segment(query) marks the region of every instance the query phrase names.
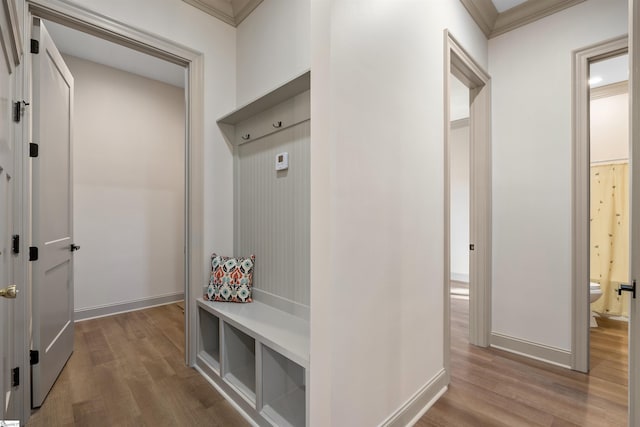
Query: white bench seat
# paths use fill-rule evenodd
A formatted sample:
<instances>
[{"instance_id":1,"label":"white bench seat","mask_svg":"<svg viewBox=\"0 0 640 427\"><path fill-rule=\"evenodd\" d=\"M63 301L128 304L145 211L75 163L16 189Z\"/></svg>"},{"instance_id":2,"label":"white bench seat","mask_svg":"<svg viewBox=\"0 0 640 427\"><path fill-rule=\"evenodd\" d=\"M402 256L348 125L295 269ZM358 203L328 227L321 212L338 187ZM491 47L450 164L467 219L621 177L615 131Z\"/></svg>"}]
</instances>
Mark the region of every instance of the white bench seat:
<instances>
[{"instance_id":1,"label":"white bench seat","mask_svg":"<svg viewBox=\"0 0 640 427\"><path fill-rule=\"evenodd\" d=\"M233 326L306 369L309 367L309 323L305 320L257 301L250 303L235 303L206 301L202 298L198 298L197 302L199 306L228 324Z\"/></svg>"}]
</instances>

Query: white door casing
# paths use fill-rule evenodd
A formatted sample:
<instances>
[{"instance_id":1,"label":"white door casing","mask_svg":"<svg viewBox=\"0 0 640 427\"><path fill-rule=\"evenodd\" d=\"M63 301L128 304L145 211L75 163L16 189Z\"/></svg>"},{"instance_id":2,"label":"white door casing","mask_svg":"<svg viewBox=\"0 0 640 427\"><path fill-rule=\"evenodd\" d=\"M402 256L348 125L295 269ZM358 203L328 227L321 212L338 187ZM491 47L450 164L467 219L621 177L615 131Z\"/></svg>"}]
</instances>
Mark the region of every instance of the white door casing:
<instances>
[{"instance_id":1,"label":"white door casing","mask_svg":"<svg viewBox=\"0 0 640 427\"><path fill-rule=\"evenodd\" d=\"M73 106L73 78L41 21L34 18L32 39L39 41L39 53L32 53L32 140L38 144L38 156L32 159L32 245L38 248L38 259L32 262L32 349L39 352L39 363L32 367L32 407L40 407L73 350L74 335L73 312L73 261L71 247L73 243L72 130Z\"/></svg>"},{"instance_id":2,"label":"white door casing","mask_svg":"<svg viewBox=\"0 0 640 427\"><path fill-rule=\"evenodd\" d=\"M0 288L6 288L14 283L11 248L11 235L13 227L12 213L13 205L14 168L13 145L11 130L11 107L12 103L10 66L4 55L0 55ZM16 367L14 358L14 317L15 299L0 298L0 344L2 348L2 361L0 369L0 382L2 401L2 420L15 419L15 409L13 405L13 391L11 375L12 369Z\"/></svg>"},{"instance_id":3,"label":"white door casing","mask_svg":"<svg viewBox=\"0 0 640 427\"><path fill-rule=\"evenodd\" d=\"M0 6L0 288L6 289L11 285L15 285L19 292L22 288L22 283L17 282L18 255L13 253L13 236L16 231L15 210L15 201L18 170L16 166L16 132L17 125L14 120L14 105L17 82L17 70L21 57L21 44L15 4L12 0L3 0ZM24 384L24 367L21 360L24 353L20 346L23 323L19 320L24 306L23 295L12 293L13 298L0 298L0 345L2 357L0 365L0 391L2 398L2 409L1 420L18 420L22 418L21 395Z\"/></svg>"},{"instance_id":4,"label":"white door casing","mask_svg":"<svg viewBox=\"0 0 640 427\"><path fill-rule=\"evenodd\" d=\"M480 67L447 30L445 30L445 68L444 73L446 85L445 98L445 219L445 247L444 326L444 349L445 369L449 372L450 320L449 308L450 304L449 284L450 262L450 199L449 132L449 77L451 73L470 89L469 109L470 113L470 222L469 226L470 242L474 247L469 253L470 300L469 307L469 343L487 348L491 342L491 178L491 157L490 100L491 80L489 75Z\"/></svg>"},{"instance_id":5,"label":"white door casing","mask_svg":"<svg viewBox=\"0 0 640 427\"><path fill-rule=\"evenodd\" d=\"M633 282L640 278L640 221L637 214L640 210L640 167L634 167L640 164L640 58L637 51L640 47L640 0L629 0L629 61L630 65L629 76L629 104L630 158L631 171L630 176L631 186L630 219L630 273L629 278ZM640 426L640 295L636 295L636 299L630 299L629 340L629 426Z\"/></svg>"},{"instance_id":6,"label":"white door casing","mask_svg":"<svg viewBox=\"0 0 640 427\"><path fill-rule=\"evenodd\" d=\"M573 154L572 159L573 165L572 236L572 327L571 368L584 373L589 372L590 302L589 289L587 285L590 281L590 233L589 229L590 219L589 179L590 167L590 95L588 82L591 63L627 53L628 49L628 36L622 36L574 51L573 62Z\"/></svg>"}]
</instances>

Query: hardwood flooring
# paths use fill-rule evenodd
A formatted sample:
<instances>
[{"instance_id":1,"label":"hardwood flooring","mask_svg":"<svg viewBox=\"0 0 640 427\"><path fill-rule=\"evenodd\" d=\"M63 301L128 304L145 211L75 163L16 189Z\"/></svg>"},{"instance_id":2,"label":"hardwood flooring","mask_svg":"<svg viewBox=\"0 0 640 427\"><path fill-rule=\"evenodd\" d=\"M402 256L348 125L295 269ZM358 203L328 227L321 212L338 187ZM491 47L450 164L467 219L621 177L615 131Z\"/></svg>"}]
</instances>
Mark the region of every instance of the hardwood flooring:
<instances>
[{"instance_id":1,"label":"hardwood flooring","mask_svg":"<svg viewBox=\"0 0 640 427\"><path fill-rule=\"evenodd\" d=\"M27 425L31 427L82 426L190 426L244 426L249 425L215 389L194 370L184 365L184 321L181 307L175 304L76 323L75 350L41 409L34 412ZM600 327L591 331L592 372L586 375L498 350L478 348L468 344L468 300L452 298L452 377L449 391L416 423L417 427L438 426L473 427L496 426L548 426L553 427L576 426L627 426L627 323L599 318Z\"/></svg>"},{"instance_id":2,"label":"hardwood flooring","mask_svg":"<svg viewBox=\"0 0 640 427\"><path fill-rule=\"evenodd\" d=\"M499 350L479 348L468 344L468 299L452 298L451 317L452 332L451 355L452 377L448 392L417 422L416 427L439 426L472 427L485 426L548 426L552 427L579 426L604 426L611 427L627 425L627 383L628 379L627 362L627 323L599 318L600 328L591 328L591 371L588 375L540 362Z\"/></svg>"},{"instance_id":3,"label":"hardwood flooring","mask_svg":"<svg viewBox=\"0 0 640 427\"><path fill-rule=\"evenodd\" d=\"M33 413L27 427L84 426L96 427L105 426L154 426L196 426L229 427L249 425L223 397L197 372L184 364L184 320L182 308L177 303L114 316L80 322L75 325L75 347L74 352L41 408Z\"/></svg>"}]
</instances>

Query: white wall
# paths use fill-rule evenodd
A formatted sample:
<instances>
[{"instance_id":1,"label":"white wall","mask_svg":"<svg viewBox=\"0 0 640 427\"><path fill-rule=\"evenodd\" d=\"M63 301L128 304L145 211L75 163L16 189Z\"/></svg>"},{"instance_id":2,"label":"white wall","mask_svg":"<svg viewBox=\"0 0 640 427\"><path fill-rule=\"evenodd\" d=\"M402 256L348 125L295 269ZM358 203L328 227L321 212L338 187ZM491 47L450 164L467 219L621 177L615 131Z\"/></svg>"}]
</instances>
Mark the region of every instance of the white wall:
<instances>
[{"instance_id":1,"label":"white wall","mask_svg":"<svg viewBox=\"0 0 640 427\"><path fill-rule=\"evenodd\" d=\"M469 188L470 180L469 174L470 168L469 152L470 148L468 120L463 126L459 125L452 127L450 135L450 198L451 238L450 243L451 259L451 280L469 281L469 248L470 238L469 234L470 192Z\"/></svg>"},{"instance_id":2,"label":"white wall","mask_svg":"<svg viewBox=\"0 0 640 427\"><path fill-rule=\"evenodd\" d=\"M506 335L569 351L571 344L571 242L572 156L571 115L572 51L623 34L627 32L627 0L590 0L490 40L489 45L489 70L492 80L493 132L493 331Z\"/></svg>"},{"instance_id":3,"label":"white wall","mask_svg":"<svg viewBox=\"0 0 640 427\"><path fill-rule=\"evenodd\" d=\"M312 425L353 426L372 426L380 424L419 391L442 370L443 364L444 194L443 30L446 26L480 64L487 64L487 41L457 0L423 1L352 0L347 2L315 2L312 6L312 50L311 225L311 364Z\"/></svg>"},{"instance_id":4,"label":"white wall","mask_svg":"<svg viewBox=\"0 0 640 427\"><path fill-rule=\"evenodd\" d=\"M235 29L219 20L182 1L170 0L138 0L134 2L123 0L106 1L102 0L72 0L72 2L111 18L181 44L204 54L204 146L204 212L203 257L208 258L214 250L220 253L233 253L233 209L228 209L233 199L233 186L232 151L230 146L225 142L215 120L235 108L236 57L235 52ZM202 271L201 283L206 284L208 277L208 272Z\"/></svg>"},{"instance_id":5,"label":"white wall","mask_svg":"<svg viewBox=\"0 0 640 427\"><path fill-rule=\"evenodd\" d=\"M184 89L78 58L64 55L65 60L75 80L74 153L74 239L82 248L74 257L75 311L176 294L184 293L184 214L184 145L185 115Z\"/></svg>"},{"instance_id":6,"label":"white wall","mask_svg":"<svg viewBox=\"0 0 640 427\"><path fill-rule=\"evenodd\" d=\"M286 81L310 68L310 0L268 0L261 3L237 28L237 105L242 105L275 88Z\"/></svg>"},{"instance_id":7,"label":"white wall","mask_svg":"<svg viewBox=\"0 0 640 427\"><path fill-rule=\"evenodd\" d=\"M613 96L595 99L591 101L590 112L591 125L590 146L590 157L591 162L601 162L614 160L629 159L629 112L628 93Z\"/></svg>"}]
</instances>

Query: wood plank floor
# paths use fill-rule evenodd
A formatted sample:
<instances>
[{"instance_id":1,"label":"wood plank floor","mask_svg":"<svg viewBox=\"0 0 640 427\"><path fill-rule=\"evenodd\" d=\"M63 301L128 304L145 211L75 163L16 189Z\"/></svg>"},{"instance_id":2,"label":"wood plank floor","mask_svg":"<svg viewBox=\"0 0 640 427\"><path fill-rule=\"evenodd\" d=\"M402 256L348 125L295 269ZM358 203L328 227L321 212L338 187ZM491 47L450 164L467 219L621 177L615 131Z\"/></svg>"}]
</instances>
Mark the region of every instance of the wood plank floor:
<instances>
[{"instance_id":1,"label":"wood plank floor","mask_svg":"<svg viewBox=\"0 0 640 427\"><path fill-rule=\"evenodd\" d=\"M184 317L180 305L173 304L77 323L75 334L75 350L42 407L33 413L27 425L31 427L80 426L137 426L190 426L245 426L249 425L221 395L196 371L184 365Z\"/></svg>"},{"instance_id":2,"label":"wood plank floor","mask_svg":"<svg viewBox=\"0 0 640 427\"><path fill-rule=\"evenodd\" d=\"M194 370L183 366L184 324L182 309L176 304L76 323L75 351L41 409L34 412L27 425L31 427L80 426L247 426L246 421ZM468 344L468 300L452 299L452 381L448 391L417 424L418 427L435 426L477 427L486 426L625 426L627 417L627 335L626 323L600 319L600 328L592 329L592 373L585 375L497 350L474 347Z\"/></svg>"},{"instance_id":3,"label":"wood plank floor","mask_svg":"<svg viewBox=\"0 0 640 427\"><path fill-rule=\"evenodd\" d=\"M451 354L452 360L452 377L449 391L417 422L416 427L439 426L509 426L602 426L611 427L627 425L627 323L599 318L600 328L591 328L591 373L587 375L529 359L499 350L478 348L468 344L468 299L452 298L451 322L452 332Z\"/></svg>"}]
</instances>

